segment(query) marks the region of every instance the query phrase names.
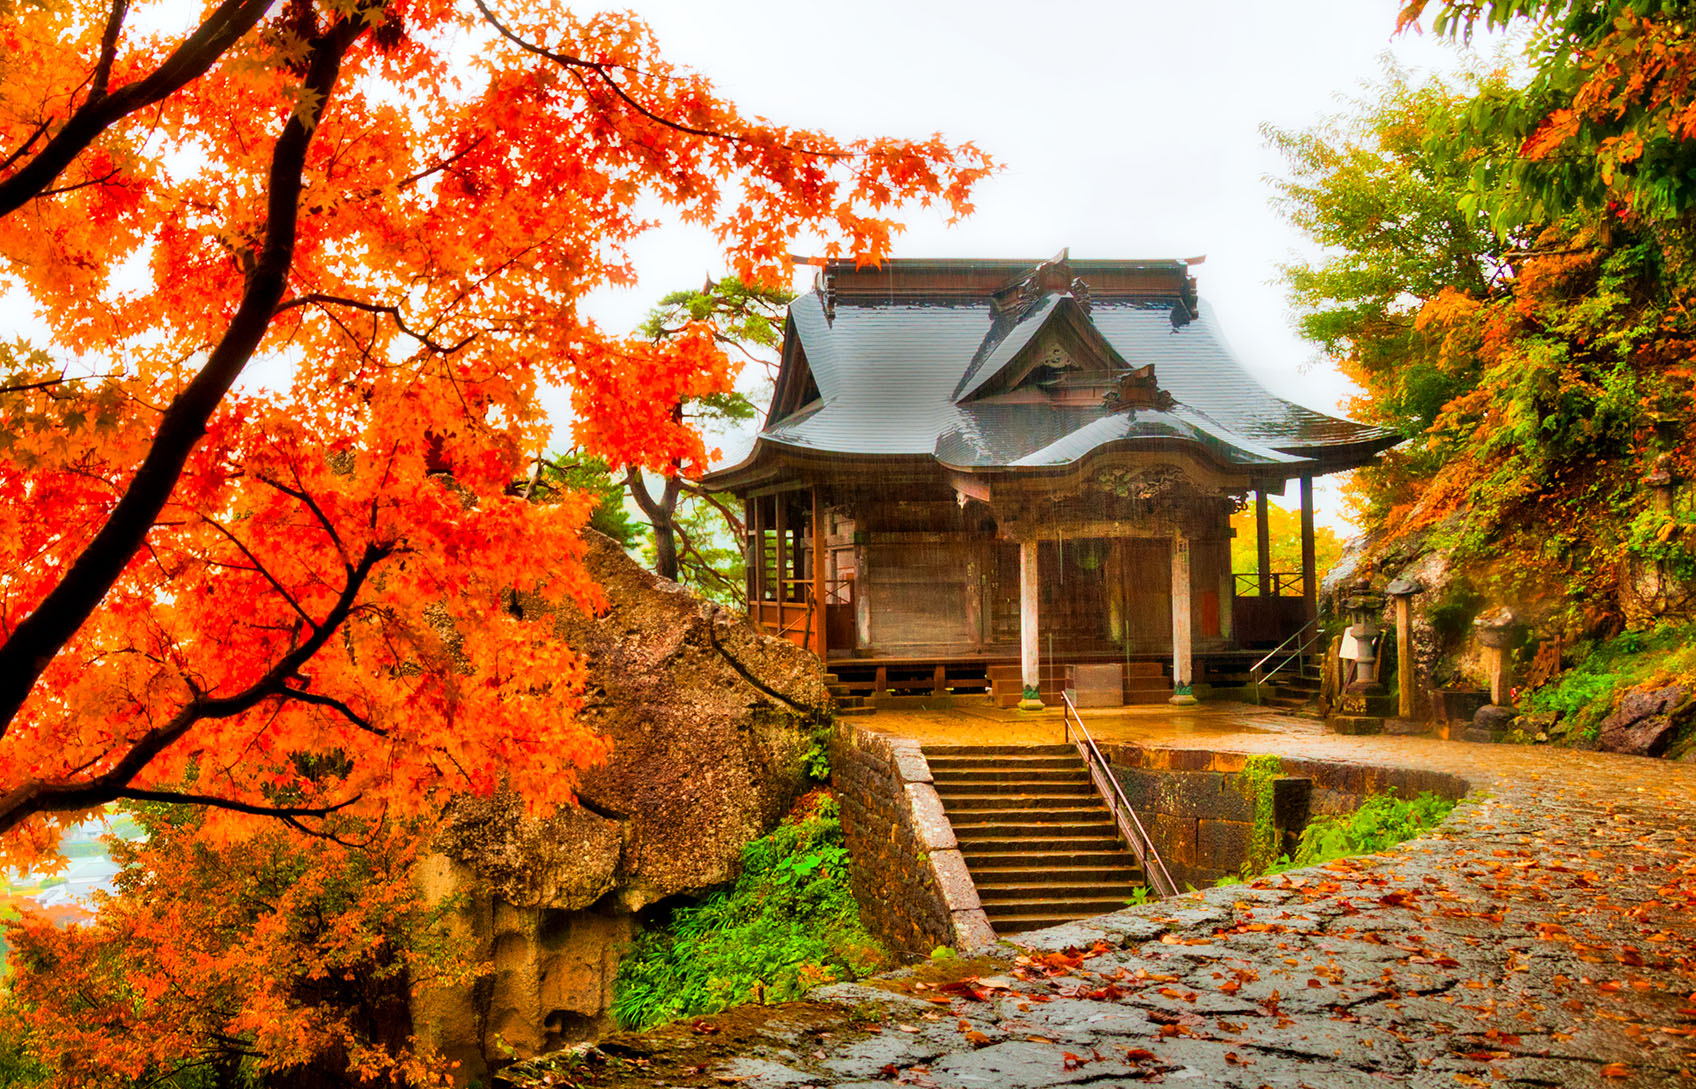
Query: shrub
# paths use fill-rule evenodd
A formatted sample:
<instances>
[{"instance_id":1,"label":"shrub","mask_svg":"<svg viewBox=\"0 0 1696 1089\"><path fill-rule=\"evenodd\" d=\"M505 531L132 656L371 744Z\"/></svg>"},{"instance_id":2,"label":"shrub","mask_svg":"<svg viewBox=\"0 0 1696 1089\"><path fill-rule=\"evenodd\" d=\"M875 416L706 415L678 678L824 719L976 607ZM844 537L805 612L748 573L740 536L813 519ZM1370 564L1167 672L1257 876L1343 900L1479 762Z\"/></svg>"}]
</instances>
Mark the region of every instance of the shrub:
<instances>
[{"instance_id":1,"label":"shrub","mask_svg":"<svg viewBox=\"0 0 1696 1089\"><path fill-rule=\"evenodd\" d=\"M816 791L774 832L745 846L741 857L742 872L733 886L673 912L668 925L642 933L620 965L611 1013L626 1028L642 1029L681 1017L713 1013L751 1001L788 1001L823 983L870 974L888 964L888 955L863 926L849 884L848 859L834 798Z\"/></svg>"},{"instance_id":2,"label":"shrub","mask_svg":"<svg viewBox=\"0 0 1696 1089\"><path fill-rule=\"evenodd\" d=\"M1283 859L1269 872L1274 872L1320 864L1347 856L1375 853L1424 833L1446 818L1457 803L1425 791L1413 799L1398 798L1392 788L1388 793L1369 796L1361 807L1351 814L1318 818L1310 822L1300 837L1294 856Z\"/></svg>"}]
</instances>

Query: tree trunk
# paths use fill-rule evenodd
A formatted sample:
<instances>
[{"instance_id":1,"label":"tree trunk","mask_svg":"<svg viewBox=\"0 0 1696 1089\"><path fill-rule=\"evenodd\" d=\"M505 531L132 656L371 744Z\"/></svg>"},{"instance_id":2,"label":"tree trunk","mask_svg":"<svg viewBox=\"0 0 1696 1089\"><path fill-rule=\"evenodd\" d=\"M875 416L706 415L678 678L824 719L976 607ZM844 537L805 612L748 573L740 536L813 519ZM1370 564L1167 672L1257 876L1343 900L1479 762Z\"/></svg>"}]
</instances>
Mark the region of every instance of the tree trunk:
<instances>
[{"instance_id":1,"label":"tree trunk","mask_svg":"<svg viewBox=\"0 0 1696 1089\"><path fill-rule=\"evenodd\" d=\"M666 477L660 497L656 498L650 492L639 469L633 467L627 470L626 483L633 497L648 519L653 530L655 545L654 573L674 582L678 577L677 535L674 526L675 513L682 482L675 475Z\"/></svg>"}]
</instances>

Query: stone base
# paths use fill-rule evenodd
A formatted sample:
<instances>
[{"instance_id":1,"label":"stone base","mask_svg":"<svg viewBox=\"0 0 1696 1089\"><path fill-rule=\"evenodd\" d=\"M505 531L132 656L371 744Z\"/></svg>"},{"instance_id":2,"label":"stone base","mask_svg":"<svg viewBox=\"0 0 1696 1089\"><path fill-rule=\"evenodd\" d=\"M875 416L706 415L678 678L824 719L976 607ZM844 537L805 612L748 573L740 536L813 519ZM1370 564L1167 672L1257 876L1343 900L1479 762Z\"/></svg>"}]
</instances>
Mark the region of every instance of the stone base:
<instances>
[{"instance_id":1,"label":"stone base","mask_svg":"<svg viewBox=\"0 0 1696 1089\"><path fill-rule=\"evenodd\" d=\"M1396 717L1391 717L1384 720L1383 732L1388 735L1399 736L1422 736L1433 732L1431 724L1415 719Z\"/></svg>"},{"instance_id":2,"label":"stone base","mask_svg":"<svg viewBox=\"0 0 1696 1089\"><path fill-rule=\"evenodd\" d=\"M1363 715L1340 714L1331 716L1327 721L1327 727L1331 732L1344 735L1376 735L1384 732L1385 721L1382 717Z\"/></svg>"},{"instance_id":3,"label":"stone base","mask_svg":"<svg viewBox=\"0 0 1696 1089\"><path fill-rule=\"evenodd\" d=\"M1195 695L1188 693L1180 693L1172 696L1168 702L1173 705L1178 706L1191 706L1196 705L1199 701Z\"/></svg>"},{"instance_id":4,"label":"stone base","mask_svg":"<svg viewBox=\"0 0 1696 1089\"><path fill-rule=\"evenodd\" d=\"M1491 743L1495 740L1488 728L1475 725L1467 725L1459 735L1461 740L1476 743Z\"/></svg>"},{"instance_id":5,"label":"stone base","mask_svg":"<svg viewBox=\"0 0 1696 1089\"><path fill-rule=\"evenodd\" d=\"M1045 709L1045 705L1042 700L1034 698L1026 698L1020 700L1016 706L1017 710L1028 711L1040 711Z\"/></svg>"}]
</instances>

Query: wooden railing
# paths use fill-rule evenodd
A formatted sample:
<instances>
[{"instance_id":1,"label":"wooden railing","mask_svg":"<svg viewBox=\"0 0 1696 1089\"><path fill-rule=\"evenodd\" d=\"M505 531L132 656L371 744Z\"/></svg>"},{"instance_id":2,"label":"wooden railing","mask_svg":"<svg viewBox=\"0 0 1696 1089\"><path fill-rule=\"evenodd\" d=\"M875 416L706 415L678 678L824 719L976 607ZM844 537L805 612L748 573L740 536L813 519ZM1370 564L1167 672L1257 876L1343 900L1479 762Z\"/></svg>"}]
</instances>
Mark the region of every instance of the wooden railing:
<instances>
[{"instance_id":1,"label":"wooden railing","mask_svg":"<svg viewBox=\"0 0 1696 1089\"><path fill-rule=\"evenodd\" d=\"M1065 739L1074 744L1089 770L1096 791L1108 805L1121 836L1141 864L1146 882L1160 898L1175 896L1178 891L1155 846L1125 796L1122 788L1083 722L1068 692L1063 690Z\"/></svg>"},{"instance_id":2,"label":"wooden railing","mask_svg":"<svg viewBox=\"0 0 1696 1089\"><path fill-rule=\"evenodd\" d=\"M1290 572L1272 571L1267 574L1267 582L1269 593L1262 595L1259 575L1254 573L1234 573L1234 595L1240 597L1256 597L1260 596L1281 597L1302 597L1305 593L1304 581L1300 572Z\"/></svg>"}]
</instances>

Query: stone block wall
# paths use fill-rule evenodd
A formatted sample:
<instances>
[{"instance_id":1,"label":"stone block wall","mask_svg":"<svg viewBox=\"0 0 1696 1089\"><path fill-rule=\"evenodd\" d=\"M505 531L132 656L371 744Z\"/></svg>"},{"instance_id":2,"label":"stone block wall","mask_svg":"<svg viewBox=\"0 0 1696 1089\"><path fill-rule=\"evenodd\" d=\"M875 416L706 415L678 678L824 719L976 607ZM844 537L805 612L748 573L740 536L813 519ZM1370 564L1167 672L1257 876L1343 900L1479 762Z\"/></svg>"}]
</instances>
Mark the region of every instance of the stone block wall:
<instances>
[{"instance_id":1,"label":"stone block wall","mask_svg":"<svg viewBox=\"0 0 1696 1089\"><path fill-rule=\"evenodd\" d=\"M1123 744L1104 747L1116 777L1179 888L1188 884L1202 889L1224 877L1237 875L1249 859L1256 806L1243 777L1248 758L1245 754L1202 750L1149 748ZM1279 775L1293 789L1275 791L1274 833L1287 848L1312 816L1342 815L1358 809L1368 796L1393 790L1406 799L1425 791L1456 800L1469 789L1465 780L1448 773L1295 758L1281 758Z\"/></svg>"},{"instance_id":2,"label":"stone block wall","mask_svg":"<svg viewBox=\"0 0 1696 1089\"><path fill-rule=\"evenodd\" d=\"M898 955L908 959L922 957L941 945L969 951L992 944L995 938L980 903L918 742L886 736L850 723L839 724L830 748L832 784L838 799L847 847L850 853L853 890L868 929Z\"/></svg>"}]
</instances>

